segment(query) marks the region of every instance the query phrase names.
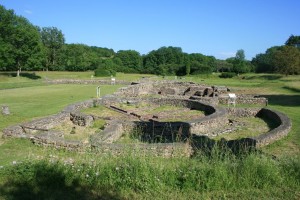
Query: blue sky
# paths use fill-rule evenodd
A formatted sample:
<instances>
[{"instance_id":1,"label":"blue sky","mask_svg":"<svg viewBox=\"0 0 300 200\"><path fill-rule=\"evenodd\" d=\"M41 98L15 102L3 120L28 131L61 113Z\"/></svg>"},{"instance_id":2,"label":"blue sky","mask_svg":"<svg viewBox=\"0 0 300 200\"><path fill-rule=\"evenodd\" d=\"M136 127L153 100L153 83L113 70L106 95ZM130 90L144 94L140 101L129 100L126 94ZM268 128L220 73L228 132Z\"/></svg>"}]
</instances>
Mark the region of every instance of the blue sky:
<instances>
[{"instance_id":1,"label":"blue sky","mask_svg":"<svg viewBox=\"0 0 300 200\"><path fill-rule=\"evenodd\" d=\"M283 45L291 34L300 35L300 0L23 0L0 0L0 4L9 9L14 9L16 14L24 16L33 24L42 27L56 27L63 31L67 43L80 43L95 46L111 48L116 51L132 49L144 54L163 46L172 46L181 47L186 53L200 53L214 56L219 59L224 59L235 55L237 49L244 49L247 60L259 53L264 53L267 48L278 45Z\"/></svg>"}]
</instances>

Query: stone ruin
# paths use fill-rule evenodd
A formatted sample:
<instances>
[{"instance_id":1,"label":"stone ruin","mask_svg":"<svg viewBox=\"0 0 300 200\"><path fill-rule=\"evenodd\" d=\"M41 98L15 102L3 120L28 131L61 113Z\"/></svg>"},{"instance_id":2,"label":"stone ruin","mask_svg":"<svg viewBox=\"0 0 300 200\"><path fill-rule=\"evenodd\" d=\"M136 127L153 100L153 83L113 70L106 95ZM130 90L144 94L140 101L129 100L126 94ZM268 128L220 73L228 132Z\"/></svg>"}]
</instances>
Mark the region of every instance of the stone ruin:
<instances>
[{"instance_id":1,"label":"stone ruin","mask_svg":"<svg viewBox=\"0 0 300 200\"><path fill-rule=\"evenodd\" d=\"M6 105L2 105L2 115L10 115L9 107Z\"/></svg>"},{"instance_id":2,"label":"stone ruin","mask_svg":"<svg viewBox=\"0 0 300 200\"><path fill-rule=\"evenodd\" d=\"M101 98L94 99L70 105L57 114L29 122L12 126L3 130L3 137L14 137L30 139L34 144L45 146L76 151L89 151L112 154L120 154L130 149L136 152L165 157L180 156L192 156L196 148L206 147L216 143L211 137L224 134L226 131L220 131L229 120L230 115L245 117L255 116L272 120L276 123L276 127L270 131L255 137L238 139L224 142L228 147L236 149L247 146L253 148L258 148L269 144L287 135L291 127L291 122L289 118L282 113L266 108L267 102L266 98L247 95L237 94L237 104L256 104L259 108L246 108L220 107L219 104L227 104L229 88L222 86L209 86L188 82L162 81L156 81L158 82L136 83L120 89L112 95L107 95ZM88 142L76 140L68 140L63 137L65 133L52 129L65 122L70 122L77 126L90 127L96 119L96 116L81 113L80 109L94 107L98 105L102 105L116 112L120 113L124 116L120 118L110 118L105 126L103 130L99 129L90 137ZM146 102L150 104L161 106L165 105L178 106L193 110L198 110L203 112L204 116L189 120L169 122L159 120L159 116L154 115L145 117L134 112L130 112L114 105L125 102L131 104ZM142 133L141 138L143 142L128 144L116 143L122 136L136 129L139 129ZM164 140L155 140L156 137L164 138Z\"/></svg>"}]
</instances>

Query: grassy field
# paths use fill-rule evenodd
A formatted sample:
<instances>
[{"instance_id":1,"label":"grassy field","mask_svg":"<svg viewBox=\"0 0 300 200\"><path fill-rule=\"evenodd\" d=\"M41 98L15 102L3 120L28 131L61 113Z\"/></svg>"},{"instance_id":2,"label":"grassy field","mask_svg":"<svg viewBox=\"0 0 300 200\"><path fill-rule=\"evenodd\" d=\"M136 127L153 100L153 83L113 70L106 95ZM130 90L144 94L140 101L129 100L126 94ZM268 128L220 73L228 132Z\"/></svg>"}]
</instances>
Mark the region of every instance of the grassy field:
<instances>
[{"instance_id":1,"label":"grassy field","mask_svg":"<svg viewBox=\"0 0 300 200\"><path fill-rule=\"evenodd\" d=\"M231 79L220 79L217 74L207 76L192 76L177 80L197 82L210 85L225 85L231 87L233 92L240 93L258 94L269 98L268 107L283 112L291 118L293 125L291 132L287 137L262 149L265 153L275 155L277 159L268 156L255 153L245 157L238 157L215 150L210 157L200 154L192 159L182 158L175 158L167 159L129 154L125 156L115 157L108 155L96 155L88 152L82 153L69 152L35 146L29 141L21 139L0 139L0 199L300 199L300 76L288 76L261 74L248 74ZM89 99L96 96L96 85L48 85L43 82L46 78L51 79L71 78L76 79L88 79L93 74L90 72L36 72L35 75L28 75L17 78L6 74L0 74L0 105L8 105L12 114L8 116L0 116L0 131L7 126L56 113L69 104ZM112 93L123 85L109 85L101 87L101 95ZM147 75L132 75L118 74L117 78L121 80L136 80ZM153 76L154 80L164 78ZM173 79L176 77L165 77L165 79Z\"/></svg>"}]
</instances>

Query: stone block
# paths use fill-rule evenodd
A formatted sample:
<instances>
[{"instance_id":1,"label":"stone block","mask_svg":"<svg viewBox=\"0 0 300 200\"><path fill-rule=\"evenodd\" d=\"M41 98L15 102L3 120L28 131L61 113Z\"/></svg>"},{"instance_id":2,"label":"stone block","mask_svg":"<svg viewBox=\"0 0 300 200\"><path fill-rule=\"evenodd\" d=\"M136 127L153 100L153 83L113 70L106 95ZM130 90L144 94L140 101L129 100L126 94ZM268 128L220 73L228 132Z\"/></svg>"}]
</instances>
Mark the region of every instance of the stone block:
<instances>
[{"instance_id":1,"label":"stone block","mask_svg":"<svg viewBox=\"0 0 300 200\"><path fill-rule=\"evenodd\" d=\"M2 115L10 115L10 111L8 106L6 105L2 105Z\"/></svg>"}]
</instances>

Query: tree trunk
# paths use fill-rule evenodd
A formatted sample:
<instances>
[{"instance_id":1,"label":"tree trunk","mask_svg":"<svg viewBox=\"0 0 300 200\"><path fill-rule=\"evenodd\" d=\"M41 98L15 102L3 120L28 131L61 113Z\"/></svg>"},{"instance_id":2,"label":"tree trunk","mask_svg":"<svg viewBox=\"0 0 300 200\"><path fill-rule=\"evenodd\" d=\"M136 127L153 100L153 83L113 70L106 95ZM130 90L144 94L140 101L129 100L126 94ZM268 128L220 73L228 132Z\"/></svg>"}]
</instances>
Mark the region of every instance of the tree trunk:
<instances>
[{"instance_id":1,"label":"tree trunk","mask_svg":"<svg viewBox=\"0 0 300 200\"><path fill-rule=\"evenodd\" d=\"M55 65L56 53L54 49L53 53L52 62L52 66L54 66Z\"/></svg>"},{"instance_id":2,"label":"tree trunk","mask_svg":"<svg viewBox=\"0 0 300 200\"><path fill-rule=\"evenodd\" d=\"M19 77L21 72L20 62L18 60L17 65L18 68L17 73L17 77Z\"/></svg>"}]
</instances>

